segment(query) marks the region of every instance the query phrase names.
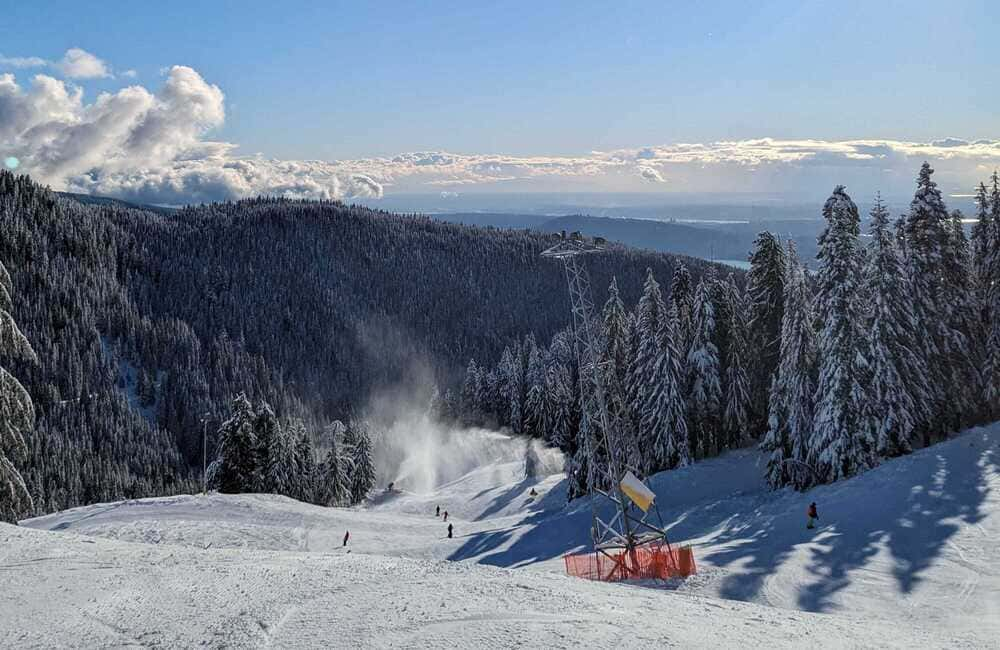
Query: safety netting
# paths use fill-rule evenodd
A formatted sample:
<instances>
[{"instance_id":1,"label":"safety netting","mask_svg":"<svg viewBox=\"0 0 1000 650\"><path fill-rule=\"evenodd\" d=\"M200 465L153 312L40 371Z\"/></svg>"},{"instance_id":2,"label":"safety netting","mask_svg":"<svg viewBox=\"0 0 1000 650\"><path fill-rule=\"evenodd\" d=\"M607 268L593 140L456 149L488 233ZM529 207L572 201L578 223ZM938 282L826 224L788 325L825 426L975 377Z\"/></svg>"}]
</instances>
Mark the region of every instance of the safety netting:
<instances>
[{"instance_id":1,"label":"safety netting","mask_svg":"<svg viewBox=\"0 0 1000 650\"><path fill-rule=\"evenodd\" d=\"M627 580L684 578L695 573L696 568L692 550L689 546L674 548L664 542L639 546L633 550L599 551L564 556L567 575L593 580L613 582Z\"/></svg>"}]
</instances>

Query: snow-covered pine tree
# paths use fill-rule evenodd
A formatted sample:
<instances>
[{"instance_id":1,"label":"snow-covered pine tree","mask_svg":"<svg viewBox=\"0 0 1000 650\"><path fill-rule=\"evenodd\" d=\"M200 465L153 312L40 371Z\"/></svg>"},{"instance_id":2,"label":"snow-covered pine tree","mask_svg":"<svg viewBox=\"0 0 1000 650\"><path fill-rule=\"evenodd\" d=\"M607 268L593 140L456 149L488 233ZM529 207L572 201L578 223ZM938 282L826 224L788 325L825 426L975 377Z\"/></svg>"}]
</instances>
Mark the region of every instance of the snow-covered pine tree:
<instances>
[{"instance_id":1,"label":"snow-covered pine tree","mask_svg":"<svg viewBox=\"0 0 1000 650\"><path fill-rule=\"evenodd\" d=\"M822 209L827 225L819 237L819 270L817 274L816 318L821 325L818 341L819 371L809 458L821 481L830 482L851 476L877 464L876 443L868 416L870 412L865 389L868 353L863 308L859 298L863 268L859 245L860 221L857 207L841 186L837 186Z\"/></svg>"},{"instance_id":2,"label":"snow-covered pine tree","mask_svg":"<svg viewBox=\"0 0 1000 650\"><path fill-rule=\"evenodd\" d=\"M675 306L679 321L675 334L675 344L679 350L685 351L689 348L691 337L691 318L693 313L694 287L690 273L684 262L679 262L674 269L671 285L669 300Z\"/></svg>"},{"instance_id":3,"label":"snow-covered pine tree","mask_svg":"<svg viewBox=\"0 0 1000 650\"><path fill-rule=\"evenodd\" d=\"M710 283L715 282L714 277L705 277L699 283L695 292L691 343L686 359L687 417L692 458L702 458L716 454L719 448L718 437L721 423L722 407L722 392L719 353L714 341L716 324L714 308L710 294Z\"/></svg>"},{"instance_id":4,"label":"snow-covered pine tree","mask_svg":"<svg viewBox=\"0 0 1000 650\"><path fill-rule=\"evenodd\" d=\"M971 231L971 242L974 278L980 309L984 309L987 304L987 294L993 280L991 272L992 261L996 245L994 238L994 230L990 213L990 207L989 194L984 183L980 183L976 191L977 220Z\"/></svg>"},{"instance_id":5,"label":"snow-covered pine tree","mask_svg":"<svg viewBox=\"0 0 1000 650\"><path fill-rule=\"evenodd\" d=\"M950 233L942 257L945 270L943 299L950 329L951 379L951 403L956 412L956 428L981 421L984 411L981 373L985 349L984 336L978 316L969 243L965 233L961 211L955 210L950 215Z\"/></svg>"},{"instance_id":6,"label":"snow-covered pine tree","mask_svg":"<svg viewBox=\"0 0 1000 650\"><path fill-rule=\"evenodd\" d=\"M322 465L320 505L337 506L349 500L350 492L347 478L350 470L351 459L342 454L341 445L346 428L344 424L338 420L328 426L326 432L328 441L330 446Z\"/></svg>"},{"instance_id":7,"label":"snow-covered pine tree","mask_svg":"<svg viewBox=\"0 0 1000 650\"><path fill-rule=\"evenodd\" d=\"M461 406L463 423L471 425L479 425L482 420L482 409L479 401L480 397L481 372L474 359L470 359L462 386L461 393Z\"/></svg>"},{"instance_id":8,"label":"snow-covered pine tree","mask_svg":"<svg viewBox=\"0 0 1000 650\"><path fill-rule=\"evenodd\" d=\"M512 404L515 387L515 379L516 375L514 357L510 347L506 345L497 368L498 395L497 414L500 426L512 426L511 419Z\"/></svg>"},{"instance_id":9,"label":"snow-covered pine tree","mask_svg":"<svg viewBox=\"0 0 1000 650\"><path fill-rule=\"evenodd\" d=\"M255 409L254 434L255 432L257 458L256 465L258 469L257 482L254 491L264 493L288 494L288 478L285 474L287 467L285 460L282 456L283 430L272 408L267 402L262 400L257 405Z\"/></svg>"},{"instance_id":10,"label":"snow-covered pine tree","mask_svg":"<svg viewBox=\"0 0 1000 650\"><path fill-rule=\"evenodd\" d=\"M651 398L655 385L657 365L660 354L660 337L662 321L666 314L666 309L658 283L655 279L651 269L647 269L647 274L642 295L638 304L636 316L637 337L636 348L625 389L627 407L631 413L634 425L640 423L650 415L649 410L654 402ZM647 449L650 442L643 431L640 435L640 446Z\"/></svg>"},{"instance_id":11,"label":"snow-covered pine tree","mask_svg":"<svg viewBox=\"0 0 1000 650\"><path fill-rule=\"evenodd\" d=\"M922 358L916 351L920 345L910 298L909 284L891 229L888 210L877 196L871 215L871 239L864 276L871 300L871 319L867 328L870 334L869 347L870 383L868 389L868 402L871 408L870 416L875 428L877 449L880 457L893 457L910 452L918 422L927 421L929 390Z\"/></svg>"},{"instance_id":12,"label":"snow-covered pine tree","mask_svg":"<svg viewBox=\"0 0 1000 650\"><path fill-rule=\"evenodd\" d=\"M734 276L730 274L726 283L729 294L730 311L728 356L725 373L725 407L723 417L723 429L725 436L722 446L726 448L736 448L748 443L751 437L750 430L751 389L749 378L748 364L750 357L748 335L746 294L739 289Z\"/></svg>"},{"instance_id":13,"label":"snow-covered pine tree","mask_svg":"<svg viewBox=\"0 0 1000 650\"><path fill-rule=\"evenodd\" d=\"M800 490L807 487L816 479L808 464L808 444L813 421L816 380L816 337L813 327L814 318L812 306L813 299L803 269L796 256L793 243L789 242L789 254L787 260L787 277L784 283L784 297L780 362L770 390L769 427L760 444L762 450L769 453L765 478L774 489L790 485Z\"/></svg>"},{"instance_id":14,"label":"snow-covered pine tree","mask_svg":"<svg viewBox=\"0 0 1000 650\"><path fill-rule=\"evenodd\" d=\"M600 362L604 371L603 378L608 409L614 415L620 416L626 464L636 472L641 472L644 462L640 450L643 446L626 394L629 364L632 355L630 349L631 343L628 318L619 294L616 280L613 278L609 288L609 297L604 306L602 334L603 341Z\"/></svg>"},{"instance_id":15,"label":"snow-covered pine tree","mask_svg":"<svg viewBox=\"0 0 1000 650\"><path fill-rule=\"evenodd\" d=\"M950 219L939 190L932 178L933 170L927 162L922 165L917 181L917 187L905 224L905 252L916 327L922 338L919 351L923 354L923 365L928 371L928 384L931 388L931 419L917 424L927 445L932 434L944 434L956 426L957 414L948 399L953 389L947 385L951 380L951 332L943 298L945 271L942 252L950 241Z\"/></svg>"},{"instance_id":16,"label":"snow-covered pine tree","mask_svg":"<svg viewBox=\"0 0 1000 650\"><path fill-rule=\"evenodd\" d=\"M256 417L253 407L245 395L241 393L233 400L232 415L221 426L218 433L219 442L217 480L220 492L233 494L253 491L257 484L258 466L257 468L258 450L254 426Z\"/></svg>"},{"instance_id":17,"label":"snow-covered pine tree","mask_svg":"<svg viewBox=\"0 0 1000 650\"><path fill-rule=\"evenodd\" d=\"M16 523L19 517L30 512L33 506L32 499L21 475L13 463L27 456L27 446L23 436L34 428L35 413L31 398L19 381L2 367L0 367L0 522ZM13 284L7 269L0 262L0 361L15 359L36 362L37 358L27 339L21 332L13 318Z\"/></svg>"},{"instance_id":18,"label":"snow-covered pine tree","mask_svg":"<svg viewBox=\"0 0 1000 650\"><path fill-rule=\"evenodd\" d=\"M316 462L310 434L301 420L296 419L291 421L288 426L288 434L294 442L294 455L296 471L294 478L294 484L293 493L289 495L298 500L307 503L314 503L316 499L316 487L317 483Z\"/></svg>"},{"instance_id":19,"label":"snow-covered pine tree","mask_svg":"<svg viewBox=\"0 0 1000 650\"><path fill-rule=\"evenodd\" d=\"M573 415L572 411L574 403L573 387L568 369L560 363L553 363L547 371L547 391L551 398L551 410L546 439L552 445L567 451L573 434Z\"/></svg>"},{"instance_id":20,"label":"snow-covered pine tree","mask_svg":"<svg viewBox=\"0 0 1000 650\"><path fill-rule=\"evenodd\" d=\"M604 306L603 313L603 333L604 337L603 362L609 363L614 370L619 385L624 386L628 371L628 362L631 355L627 315L620 297L616 279L613 277L608 290L609 296Z\"/></svg>"},{"instance_id":21,"label":"snow-covered pine tree","mask_svg":"<svg viewBox=\"0 0 1000 650\"><path fill-rule=\"evenodd\" d=\"M671 303L661 323L659 335L660 342L655 375L648 398L652 402L643 410L646 414L641 423L648 446L642 449L643 473L647 476L659 471L689 464L691 460L683 387L682 353L678 345L680 324L676 303Z\"/></svg>"},{"instance_id":22,"label":"snow-covered pine tree","mask_svg":"<svg viewBox=\"0 0 1000 650\"><path fill-rule=\"evenodd\" d=\"M525 381L527 388L527 394L524 406L522 434L532 437L544 437L546 416L545 409L546 405L545 384L545 369L541 351L537 346L531 346Z\"/></svg>"},{"instance_id":23,"label":"snow-covered pine tree","mask_svg":"<svg viewBox=\"0 0 1000 650\"><path fill-rule=\"evenodd\" d=\"M350 488L351 504L362 503L375 484L376 477L370 432L367 423L360 421L353 421L348 425L349 453L351 454L353 470L350 477Z\"/></svg>"},{"instance_id":24,"label":"snow-covered pine tree","mask_svg":"<svg viewBox=\"0 0 1000 650\"><path fill-rule=\"evenodd\" d=\"M747 296L749 311L748 325L751 348L753 354L751 380L752 391L751 434L757 436L768 428L769 391L777 368L780 355L786 261L782 245L774 234L764 231L757 236L750 258L750 269L747 276Z\"/></svg>"}]
</instances>

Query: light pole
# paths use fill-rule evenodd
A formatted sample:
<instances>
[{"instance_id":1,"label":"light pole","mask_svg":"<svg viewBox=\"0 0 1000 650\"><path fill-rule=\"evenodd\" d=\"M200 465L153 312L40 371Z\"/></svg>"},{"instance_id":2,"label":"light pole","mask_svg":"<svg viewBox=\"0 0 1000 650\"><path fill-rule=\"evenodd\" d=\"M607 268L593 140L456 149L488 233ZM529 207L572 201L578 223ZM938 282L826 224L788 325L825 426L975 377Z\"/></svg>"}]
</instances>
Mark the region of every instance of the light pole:
<instances>
[{"instance_id":1,"label":"light pole","mask_svg":"<svg viewBox=\"0 0 1000 650\"><path fill-rule=\"evenodd\" d=\"M202 420L203 428L203 494L207 496L207 423L210 414L206 412L203 416Z\"/></svg>"}]
</instances>

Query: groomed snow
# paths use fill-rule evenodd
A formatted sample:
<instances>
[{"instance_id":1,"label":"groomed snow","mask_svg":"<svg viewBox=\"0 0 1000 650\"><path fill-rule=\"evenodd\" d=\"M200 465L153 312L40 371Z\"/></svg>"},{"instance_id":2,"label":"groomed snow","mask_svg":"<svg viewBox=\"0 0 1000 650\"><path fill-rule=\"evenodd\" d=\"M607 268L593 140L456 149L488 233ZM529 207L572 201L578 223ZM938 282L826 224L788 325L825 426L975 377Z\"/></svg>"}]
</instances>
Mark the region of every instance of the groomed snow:
<instances>
[{"instance_id":1,"label":"groomed snow","mask_svg":"<svg viewBox=\"0 0 1000 650\"><path fill-rule=\"evenodd\" d=\"M197 495L93 505L0 528L0 647L190 646L361 647L628 647L676 645L683 647L1000 647L1000 425L992 425L889 463L859 477L804 493L766 491L761 480L763 459L755 451L738 452L654 477L652 483L674 540L693 543L700 573L683 584L666 587L597 584L562 576L561 554L585 546L590 514L585 502L565 506L561 477L525 482L515 461L483 466L429 494L378 494L362 509L327 509L268 495ZM820 528L806 531L804 513L810 500L819 504ZM436 504L449 511L457 538L446 539L444 523L432 514ZM350 554L341 546L345 529L351 530Z\"/></svg>"}]
</instances>

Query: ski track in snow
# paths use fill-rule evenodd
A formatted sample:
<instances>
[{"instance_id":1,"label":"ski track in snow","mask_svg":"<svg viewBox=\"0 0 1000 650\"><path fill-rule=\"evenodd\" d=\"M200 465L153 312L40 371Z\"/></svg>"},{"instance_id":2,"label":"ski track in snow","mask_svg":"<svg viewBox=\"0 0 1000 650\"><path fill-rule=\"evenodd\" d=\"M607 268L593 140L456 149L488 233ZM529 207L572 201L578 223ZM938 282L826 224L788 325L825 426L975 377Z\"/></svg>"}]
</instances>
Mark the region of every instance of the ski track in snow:
<instances>
[{"instance_id":1,"label":"ski track in snow","mask_svg":"<svg viewBox=\"0 0 1000 650\"><path fill-rule=\"evenodd\" d=\"M1000 648L1000 424L970 431L855 478L804 493L767 491L761 483L758 453L747 449L654 477L651 481L672 540L693 545L700 573L669 584L599 584L563 576L562 554L586 548L590 513L586 503L564 504L565 484L559 475L526 482L519 462L488 464L426 495L377 493L364 508L322 508L271 495L185 495L88 506L23 522L21 527L0 525L0 647L344 647L400 648L619 647L941 647ZM804 512L810 500L819 504L820 527L806 531ZM446 524L432 513L438 504L455 526L456 539L446 539ZM350 553L341 547L344 530L351 530Z\"/></svg>"}]
</instances>

